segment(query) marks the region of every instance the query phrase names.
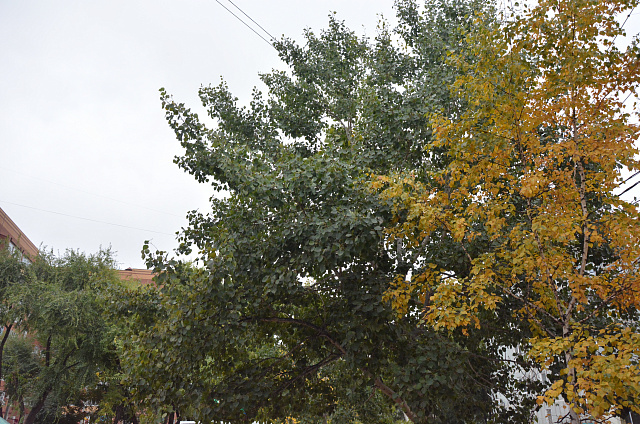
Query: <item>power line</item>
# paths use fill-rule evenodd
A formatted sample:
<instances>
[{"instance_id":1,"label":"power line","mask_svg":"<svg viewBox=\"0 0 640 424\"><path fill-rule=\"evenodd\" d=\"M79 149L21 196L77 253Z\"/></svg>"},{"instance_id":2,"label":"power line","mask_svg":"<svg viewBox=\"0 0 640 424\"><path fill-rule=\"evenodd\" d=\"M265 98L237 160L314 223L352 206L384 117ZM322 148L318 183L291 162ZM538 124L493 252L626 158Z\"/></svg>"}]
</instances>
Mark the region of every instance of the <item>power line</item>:
<instances>
[{"instance_id":1,"label":"power line","mask_svg":"<svg viewBox=\"0 0 640 424\"><path fill-rule=\"evenodd\" d=\"M619 193L618 196L621 196L628 192L640 184L640 180ZM638 171L626 178L621 184L625 184L635 177L640 174L640 171Z\"/></svg>"},{"instance_id":2,"label":"power line","mask_svg":"<svg viewBox=\"0 0 640 424\"><path fill-rule=\"evenodd\" d=\"M632 189L639 185L640 183L640 181L638 181L631 186L626 189L619 194L617 195L620 196L621 196L628 192Z\"/></svg>"},{"instance_id":3,"label":"power line","mask_svg":"<svg viewBox=\"0 0 640 424\"><path fill-rule=\"evenodd\" d=\"M271 42L269 41L243 20L218 0L216 0L217 3L221 5L221 6L235 17L247 27L272 47L275 49L275 48ZM250 18L252 21L254 20Z\"/></svg>"},{"instance_id":4,"label":"power line","mask_svg":"<svg viewBox=\"0 0 640 424\"><path fill-rule=\"evenodd\" d=\"M123 200L106 196L89 191L69 186L52 181L22 173L5 167L0 168L11 173L21 175L21 176L35 180L44 182L52 185L56 185L67 189L76 191L91 195L97 197L106 199L115 202L144 209L155 212L182 218L182 216L172 213L152 208L129 202L123 201Z\"/></svg>"},{"instance_id":5,"label":"power line","mask_svg":"<svg viewBox=\"0 0 640 424\"><path fill-rule=\"evenodd\" d=\"M176 234L172 234L153 230L151 230L135 227L119 224L104 221L88 218L67 214L60 212L48 210L16 203L2 200L0 202L39 211L68 217L87 221L115 226L130 229L141 231L154 233L174 236Z\"/></svg>"},{"instance_id":6,"label":"power line","mask_svg":"<svg viewBox=\"0 0 640 424\"><path fill-rule=\"evenodd\" d=\"M640 171L635 172L633 175L632 175L628 177L622 182L623 184L627 182L639 174L640 174Z\"/></svg>"},{"instance_id":7,"label":"power line","mask_svg":"<svg viewBox=\"0 0 640 424\"><path fill-rule=\"evenodd\" d=\"M232 1L230 0L226 0L228 1L249 19L255 24L273 40L276 38L272 35L258 23L254 20L246 13L240 8Z\"/></svg>"},{"instance_id":8,"label":"power line","mask_svg":"<svg viewBox=\"0 0 640 424\"><path fill-rule=\"evenodd\" d=\"M624 28L624 27L631 16L633 15L636 8L636 6L634 6L630 11L629 13L620 27L621 29ZM616 34L613 39L611 44L613 47L613 43L616 41L618 34Z\"/></svg>"}]
</instances>

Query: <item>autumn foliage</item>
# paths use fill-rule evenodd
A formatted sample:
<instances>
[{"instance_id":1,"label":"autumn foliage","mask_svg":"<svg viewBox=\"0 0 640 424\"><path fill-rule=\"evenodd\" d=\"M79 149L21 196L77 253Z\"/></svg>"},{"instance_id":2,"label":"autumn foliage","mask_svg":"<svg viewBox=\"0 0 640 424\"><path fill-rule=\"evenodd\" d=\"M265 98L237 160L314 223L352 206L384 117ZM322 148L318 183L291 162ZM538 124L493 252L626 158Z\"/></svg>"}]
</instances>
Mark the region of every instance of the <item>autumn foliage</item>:
<instances>
[{"instance_id":1,"label":"autumn foliage","mask_svg":"<svg viewBox=\"0 0 640 424\"><path fill-rule=\"evenodd\" d=\"M608 416L623 407L640 408L640 331L637 311L640 304L640 218L636 204L621 198L626 174L640 170L635 143L640 129L634 118L636 92L640 78L638 46L633 42L623 50L616 45L624 36L624 22L638 2L611 0L544 0L493 25L479 25L469 41L474 54L463 57L451 55L450 60L462 72L450 89L464 107L462 112L441 111L431 117L435 135L431 151L446 152L446 166L375 177L372 184L395 204L396 223L388 229L389 241L400 240L417 250L435 237L457 242L469 272L441 268L434 260L393 281L386 295L398 312L405 313L413 295L424 301L424 321L439 330L468 332L483 325L483 317L508 301L514 304L513 320L529 322L533 336L521 343L543 371L549 373L554 383L538 399L550 403L562 395L571 407L570 420L577 423L581 414Z\"/></svg>"}]
</instances>

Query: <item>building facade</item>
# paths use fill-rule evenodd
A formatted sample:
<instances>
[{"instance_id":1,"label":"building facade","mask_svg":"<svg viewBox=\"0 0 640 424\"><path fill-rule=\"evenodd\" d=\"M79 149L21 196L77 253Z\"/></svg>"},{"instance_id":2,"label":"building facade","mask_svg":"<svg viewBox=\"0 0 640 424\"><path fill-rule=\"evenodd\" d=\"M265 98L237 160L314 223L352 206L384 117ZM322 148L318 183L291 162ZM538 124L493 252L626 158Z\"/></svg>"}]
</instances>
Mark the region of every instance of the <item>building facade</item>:
<instances>
[{"instance_id":1,"label":"building facade","mask_svg":"<svg viewBox=\"0 0 640 424\"><path fill-rule=\"evenodd\" d=\"M19 252L24 261L31 262L38 254L38 249L28 238L5 212L0 207L0 248L4 248L8 249L12 252Z\"/></svg>"}]
</instances>

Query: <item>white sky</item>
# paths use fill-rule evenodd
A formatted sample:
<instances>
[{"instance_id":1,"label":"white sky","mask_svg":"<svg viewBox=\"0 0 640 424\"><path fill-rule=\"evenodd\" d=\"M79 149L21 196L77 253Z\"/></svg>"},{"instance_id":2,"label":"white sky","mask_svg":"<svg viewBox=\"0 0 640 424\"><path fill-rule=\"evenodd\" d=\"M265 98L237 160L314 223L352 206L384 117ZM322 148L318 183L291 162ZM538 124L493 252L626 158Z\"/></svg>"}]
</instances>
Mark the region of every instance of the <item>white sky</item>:
<instances>
[{"instance_id":1,"label":"white sky","mask_svg":"<svg viewBox=\"0 0 640 424\"><path fill-rule=\"evenodd\" d=\"M164 251L176 248L174 233L186 224L185 213L193 209L207 210L211 187L199 184L171 162L182 150L164 119L157 90L163 86L179 100L198 110L197 90L201 85L218 84L222 75L236 96L247 101L253 86L259 84L258 73L281 67L276 51L220 6L215 0L56 0L0 0L0 205L32 241L60 251L69 248L90 252L111 245L122 268L144 266L139 253L145 238ZM354 30L374 37L380 12L393 19L392 0L307 1L281 0L233 0L241 8L275 37L284 35L302 42L303 28L325 29L330 11L334 11ZM127 228L75 218L79 217L133 228ZM227 0L220 1L233 10Z\"/></svg>"},{"instance_id":2,"label":"white sky","mask_svg":"<svg viewBox=\"0 0 640 424\"><path fill-rule=\"evenodd\" d=\"M186 224L185 213L193 209L208 210L212 189L179 170L171 161L181 150L161 111L158 89L163 86L178 100L198 111L197 89L202 85L218 84L222 75L233 93L242 100L248 100L252 87L259 84L258 73L283 68L274 50L213 0L55 0L0 0L0 205L34 243L61 251L68 248L94 253L100 246L113 248L121 267L144 268L139 252L146 238L163 251L176 248L174 233ZM352 30L374 37L380 14L395 23L392 0L269 0L232 0L273 35L302 40L303 28L321 29L327 26L329 11L336 11ZM626 28L635 34L640 16L633 16ZM228 0L219 0L233 10Z\"/></svg>"}]
</instances>

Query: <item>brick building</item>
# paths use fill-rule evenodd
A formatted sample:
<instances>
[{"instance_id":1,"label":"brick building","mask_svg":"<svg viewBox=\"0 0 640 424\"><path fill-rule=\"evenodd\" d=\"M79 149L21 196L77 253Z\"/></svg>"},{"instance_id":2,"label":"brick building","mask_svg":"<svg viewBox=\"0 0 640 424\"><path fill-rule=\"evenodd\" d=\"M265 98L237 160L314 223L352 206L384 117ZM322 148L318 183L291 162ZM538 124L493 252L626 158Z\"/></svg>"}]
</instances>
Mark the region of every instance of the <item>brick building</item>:
<instances>
[{"instance_id":1,"label":"brick building","mask_svg":"<svg viewBox=\"0 0 640 424\"><path fill-rule=\"evenodd\" d=\"M23 260L30 262L38 255L38 249L0 207L0 248L7 248L12 252L16 251L20 252Z\"/></svg>"}]
</instances>

